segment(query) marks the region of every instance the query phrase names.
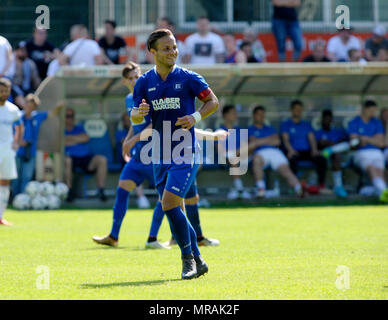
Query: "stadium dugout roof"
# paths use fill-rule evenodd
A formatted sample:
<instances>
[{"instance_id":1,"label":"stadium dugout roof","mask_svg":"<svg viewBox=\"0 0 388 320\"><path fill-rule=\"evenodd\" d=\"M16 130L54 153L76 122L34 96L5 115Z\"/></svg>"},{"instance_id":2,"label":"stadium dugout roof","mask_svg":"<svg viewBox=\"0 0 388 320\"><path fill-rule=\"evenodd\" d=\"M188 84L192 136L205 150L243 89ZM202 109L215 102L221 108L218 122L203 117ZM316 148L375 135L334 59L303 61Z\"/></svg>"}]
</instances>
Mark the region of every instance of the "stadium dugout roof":
<instances>
[{"instance_id":1,"label":"stadium dugout roof","mask_svg":"<svg viewBox=\"0 0 388 320\"><path fill-rule=\"evenodd\" d=\"M190 66L190 68L204 76L217 95L262 95L266 96L331 95L380 95L387 94L388 74L388 63L370 63L366 64L354 63L269 63L267 64L246 64L242 65L222 64L211 66ZM112 96L124 96L128 90L122 85L120 80L122 66L98 66L96 67L63 67L54 78L46 80L39 89L39 93L44 94L44 91L54 87L63 90L60 95L67 98L102 98ZM149 70L150 65L142 65L142 71Z\"/></svg>"}]
</instances>

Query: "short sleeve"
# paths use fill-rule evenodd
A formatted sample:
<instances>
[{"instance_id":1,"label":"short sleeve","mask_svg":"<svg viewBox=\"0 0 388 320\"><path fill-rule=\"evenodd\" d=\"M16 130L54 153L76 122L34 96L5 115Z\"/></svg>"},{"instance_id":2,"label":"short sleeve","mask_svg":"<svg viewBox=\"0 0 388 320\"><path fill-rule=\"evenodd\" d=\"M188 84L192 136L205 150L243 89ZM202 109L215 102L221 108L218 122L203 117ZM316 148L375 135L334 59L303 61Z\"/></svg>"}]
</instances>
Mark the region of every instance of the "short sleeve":
<instances>
[{"instance_id":1,"label":"short sleeve","mask_svg":"<svg viewBox=\"0 0 388 320\"><path fill-rule=\"evenodd\" d=\"M273 126L269 126L268 129L268 136L271 136L277 133L274 127Z\"/></svg>"},{"instance_id":2,"label":"short sleeve","mask_svg":"<svg viewBox=\"0 0 388 320\"><path fill-rule=\"evenodd\" d=\"M384 128L381 121L377 119L376 124L376 133L374 134L384 134L385 132Z\"/></svg>"},{"instance_id":3,"label":"short sleeve","mask_svg":"<svg viewBox=\"0 0 388 320\"><path fill-rule=\"evenodd\" d=\"M140 77L136 82L133 93L133 107L138 108L142 101L142 99L146 99L146 96L144 88L144 77ZM146 101L146 102L150 104L150 101ZM150 112L152 112L152 108L150 108Z\"/></svg>"},{"instance_id":4,"label":"short sleeve","mask_svg":"<svg viewBox=\"0 0 388 320\"><path fill-rule=\"evenodd\" d=\"M306 129L307 133L309 133L314 132L313 128L311 124L312 123L306 122L306 127L307 131Z\"/></svg>"},{"instance_id":5,"label":"short sleeve","mask_svg":"<svg viewBox=\"0 0 388 320\"><path fill-rule=\"evenodd\" d=\"M41 122L45 121L48 117L48 112L46 111L40 111L42 112L38 112L37 117L38 121Z\"/></svg>"},{"instance_id":6,"label":"short sleeve","mask_svg":"<svg viewBox=\"0 0 388 320\"><path fill-rule=\"evenodd\" d=\"M120 37L118 37L118 41L119 45L120 48L125 47L126 47L126 43L124 39Z\"/></svg>"},{"instance_id":7,"label":"short sleeve","mask_svg":"<svg viewBox=\"0 0 388 320\"><path fill-rule=\"evenodd\" d=\"M189 84L194 96L197 97L205 90L209 88L209 86L203 77L203 76L200 75L194 72L191 72L190 75Z\"/></svg>"},{"instance_id":8,"label":"short sleeve","mask_svg":"<svg viewBox=\"0 0 388 320\"><path fill-rule=\"evenodd\" d=\"M225 52L225 48L224 43L221 37L217 35L216 36L214 43L215 41L215 54L223 54Z\"/></svg>"},{"instance_id":9,"label":"short sleeve","mask_svg":"<svg viewBox=\"0 0 388 320\"><path fill-rule=\"evenodd\" d=\"M93 56L97 56L101 54L101 50L97 42L95 41L92 42L93 45L92 50Z\"/></svg>"},{"instance_id":10,"label":"short sleeve","mask_svg":"<svg viewBox=\"0 0 388 320\"><path fill-rule=\"evenodd\" d=\"M15 123L18 122L20 123L16 125L20 125L21 122L20 122L22 115L21 111L16 108L15 109L14 111L13 109L13 120Z\"/></svg>"},{"instance_id":11,"label":"short sleeve","mask_svg":"<svg viewBox=\"0 0 388 320\"><path fill-rule=\"evenodd\" d=\"M74 45L71 43L69 44L64 48L63 52L65 55L70 57L71 55L72 57Z\"/></svg>"},{"instance_id":12,"label":"short sleeve","mask_svg":"<svg viewBox=\"0 0 388 320\"><path fill-rule=\"evenodd\" d=\"M331 53L335 53L335 41L336 41L335 37L331 38L330 38L327 45L327 52Z\"/></svg>"},{"instance_id":13,"label":"short sleeve","mask_svg":"<svg viewBox=\"0 0 388 320\"><path fill-rule=\"evenodd\" d=\"M186 53L192 54L193 52L194 46L193 44L194 40L193 42L193 37L191 36L189 36L186 40L184 44L185 45Z\"/></svg>"},{"instance_id":14,"label":"short sleeve","mask_svg":"<svg viewBox=\"0 0 388 320\"><path fill-rule=\"evenodd\" d=\"M353 134L357 134L358 132L357 133L357 128L354 120L353 120L348 123L347 132L349 135Z\"/></svg>"},{"instance_id":15,"label":"short sleeve","mask_svg":"<svg viewBox=\"0 0 388 320\"><path fill-rule=\"evenodd\" d=\"M280 129L280 133L288 133L288 126L286 121L283 121L281 124Z\"/></svg>"}]
</instances>

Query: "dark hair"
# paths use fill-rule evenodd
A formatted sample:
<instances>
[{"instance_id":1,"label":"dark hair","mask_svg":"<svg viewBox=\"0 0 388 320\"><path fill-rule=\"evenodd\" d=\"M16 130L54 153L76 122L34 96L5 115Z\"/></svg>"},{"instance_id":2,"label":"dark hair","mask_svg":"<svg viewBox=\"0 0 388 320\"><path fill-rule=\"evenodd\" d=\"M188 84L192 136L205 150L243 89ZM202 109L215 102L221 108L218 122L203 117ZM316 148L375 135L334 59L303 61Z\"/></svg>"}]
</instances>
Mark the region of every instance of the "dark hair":
<instances>
[{"instance_id":1,"label":"dark hair","mask_svg":"<svg viewBox=\"0 0 388 320\"><path fill-rule=\"evenodd\" d=\"M260 111L264 111L265 113L266 109L264 106L260 105L256 105L253 110L252 114L255 115L256 113L256 112Z\"/></svg>"},{"instance_id":2,"label":"dark hair","mask_svg":"<svg viewBox=\"0 0 388 320\"><path fill-rule=\"evenodd\" d=\"M105 20L104 23L106 24L110 24L113 28L114 29L115 29L117 25L115 21L113 20Z\"/></svg>"},{"instance_id":3,"label":"dark hair","mask_svg":"<svg viewBox=\"0 0 388 320\"><path fill-rule=\"evenodd\" d=\"M139 65L131 61L129 61L124 67L122 71L122 76L123 78L127 78L130 72L137 69L140 73L141 70Z\"/></svg>"},{"instance_id":4,"label":"dark hair","mask_svg":"<svg viewBox=\"0 0 388 320\"><path fill-rule=\"evenodd\" d=\"M377 103L373 100L366 100L363 105L363 108L377 107Z\"/></svg>"},{"instance_id":5,"label":"dark hair","mask_svg":"<svg viewBox=\"0 0 388 320\"><path fill-rule=\"evenodd\" d=\"M8 88L11 88L12 84L11 83L8 79L4 78L0 78L0 86L4 86Z\"/></svg>"},{"instance_id":6,"label":"dark hair","mask_svg":"<svg viewBox=\"0 0 388 320\"><path fill-rule=\"evenodd\" d=\"M236 109L234 105L225 105L222 110L222 116L223 116L232 110L235 110Z\"/></svg>"},{"instance_id":7,"label":"dark hair","mask_svg":"<svg viewBox=\"0 0 388 320\"><path fill-rule=\"evenodd\" d=\"M156 44L157 40L166 36L173 36L172 32L170 30L166 29L158 29L154 31L153 31L148 38L147 43L147 49L150 51L151 48L155 50L156 50Z\"/></svg>"},{"instance_id":8,"label":"dark hair","mask_svg":"<svg viewBox=\"0 0 388 320\"><path fill-rule=\"evenodd\" d=\"M333 117L333 113L332 110L328 109L326 109L322 111L322 118L323 118L328 116Z\"/></svg>"},{"instance_id":9,"label":"dark hair","mask_svg":"<svg viewBox=\"0 0 388 320\"><path fill-rule=\"evenodd\" d=\"M292 109L297 105L299 105L303 107L303 105L302 101L301 101L297 99L293 100L292 100L290 104L290 108Z\"/></svg>"},{"instance_id":10,"label":"dark hair","mask_svg":"<svg viewBox=\"0 0 388 320\"><path fill-rule=\"evenodd\" d=\"M251 43L248 41L243 41L240 45L240 47L238 48L243 49L243 47L247 46L251 46Z\"/></svg>"},{"instance_id":11,"label":"dark hair","mask_svg":"<svg viewBox=\"0 0 388 320\"><path fill-rule=\"evenodd\" d=\"M197 21L200 20L205 19L209 21L209 19L206 15L202 15L202 16L197 17Z\"/></svg>"},{"instance_id":12,"label":"dark hair","mask_svg":"<svg viewBox=\"0 0 388 320\"><path fill-rule=\"evenodd\" d=\"M168 17L162 17L157 19L160 21L161 20L165 21L168 25L173 26L175 26L175 23Z\"/></svg>"}]
</instances>

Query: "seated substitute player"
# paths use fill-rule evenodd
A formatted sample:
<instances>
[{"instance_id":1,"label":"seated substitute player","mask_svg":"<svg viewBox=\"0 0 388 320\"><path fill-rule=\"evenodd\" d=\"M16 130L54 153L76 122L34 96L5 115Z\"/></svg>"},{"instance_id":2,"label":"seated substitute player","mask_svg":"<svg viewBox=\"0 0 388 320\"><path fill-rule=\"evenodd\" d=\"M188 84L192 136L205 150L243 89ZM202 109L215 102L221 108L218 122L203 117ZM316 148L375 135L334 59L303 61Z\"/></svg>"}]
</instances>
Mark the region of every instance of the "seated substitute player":
<instances>
[{"instance_id":1,"label":"seated substitute player","mask_svg":"<svg viewBox=\"0 0 388 320\"><path fill-rule=\"evenodd\" d=\"M347 140L347 135L345 130L341 128L334 127L333 122L333 114L331 110L327 109L322 111L321 120L321 129L315 131L315 135L317 142L319 151L324 149L338 144ZM343 185L341 163L341 153L333 153L331 156L332 174L334 185L334 193L339 197L347 197L347 193ZM325 154L323 151L322 153L324 156Z\"/></svg>"},{"instance_id":2,"label":"seated substitute player","mask_svg":"<svg viewBox=\"0 0 388 320\"><path fill-rule=\"evenodd\" d=\"M295 193L302 197L305 194L301 184L295 175L291 170L287 159L278 147L280 144L279 136L273 127L265 124L265 113L266 109L262 106L256 106L253 110L253 118L254 124L248 128L248 136L249 140L248 151L253 153L253 169L257 190L256 197L264 197L265 195L266 186L264 178L264 169L270 166L272 170L276 171L285 178L289 185L294 189Z\"/></svg>"},{"instance_id":3,"label":"seated substitute player","mask_svg":"<svg viewBox=\"0 0 388 320\"><path fill-rule=\"evenodd\" d=\"M240 148L240 131L241 129L238 125L238 115L236 109L234 105L225 105L222 110L223 122L220 129L228 131L229 130L235 130L236 150L234 150L228 144L228 139L221 143L222 149L225 151L234 151L238 152ZM227 197L230 200L234 200L240 197L243 199L250 199L251 197L250 193L244 189L243 183L241 177L238 175L232 175L233 181L233 187L228 194ZM237 164L228 163L230 167L236 167L239 165Z\"/></svg>"},{"instance_id":4,"label":"seated substitute player","mask_svg":"<svg viewBox=\"0 0 388 320\"><path fill-rule=\"evenodd\" d=\"M156 66L138 79L134 89L134 105L139 107L132 109L131 118L134 123L141 123L147 115L151 115L153 132L152 160L155 180L157 189L162 201L162 208L169 221L171 231L181 250L182 258L182 279L191 279L202 275L208 272L208 266L201 256L197 244L195 231L182 210L183 200L196 175L199 159L195 146L194 125L216 111L218 107L218 100L202 76L194 72L179 67L175 65L178 53L176 41L172 33L167 29L158 29L151 33L147 41L147 47L153 56ZM195 100L197 96L203 103L199 110L195 113Z\"/></svg>"},{"instance_id":5,"label":"seated substitute player","mask_svg":"<svg viewBox=\"0 0 388 320\"><path fill-rule=\"evenodd\" d=\"M303 160L312 161L315 165L318 177L320 192L329 192L325 187L325 178L327 166L327 160L319 153L313 129L309 122L302 120L303 104L300 100L293 100L290 105L291 113L291 118L288 119L282 122L280 130L288 158L290 162L291 169L296 175L298 170L298 161Z\"/></svg>"},{"instance_id":6,"label":"seated substitute player","mask_svg":"<svg viewBox=\"0 0 388 320\"><path fill-rule=\"evenodd\" d=\"M17 170L15 160L15 155L21 135L21 130L22 124L20 120L21 114L17 106L8 101L11 91L11 83L8 79L0 78L0 159L0 225L10 226L11 224L4 219L3 216L5 209L7 208L10 194L10 190L9 186L11 180L17 178Z\"/></svg>"},{"instance_id":7,"label":"seated substitute player","mask_svg":"<svg viewBox=\"0 0 388 320\"><path fill-rule=\"evenodd\" d=\"M354 155L354 164L359 167L368 174L373 185L380 196L380 201L384 202L388 202L388 192L387 185L384 179L384 170L385 164L383 152L381 150L384 146L384 129L380 120L376 118L377 106L376 102L372 100L366 100L363 105L361 115L357 116L349 122L347 131L351 139L359 139L360 142Z\"/></svg>"},{"instance_id":8,"label":"seated substitute player","mask_svg":"<svg viewBox=\"0 0 388 320\"><path fill-rule=\"evenodd\" d=\"M40 99L35 95L30 93L25 98L25 102L24 109L21 114L21 120L24 126L24 132L23 137L20 142L20 146L17 152L16 161L18 173L18 178L11 182L13 196L23 192L28 182L32 181L35 168L35 162L37 146L39 135L39 130L41 125L47 118L51 118L57 116L64 105L63 101L54 108L49 111L37 111L36 109L40 104Z\"/></svg>"},{"instance_id":9,"label":"seated substitute player","mask_svg":"<svg viewBox=\"0 0 388 320\"><path fill-rule=\"evenodd\" d=\"M68 201L70 202L74 200L74 189L72 188L73 180L73 173L76 168L78 168L89 174L96 173L96 177L99 197L101 201L106 201L107 199L104 191L107 173L107 160L105 156L101 155L92 155L89 149L88 143L90 139L82 125L75 125L75 111L71 108L66 108L65 131L65 180L69 190Z\"/></svg>"},{"instance_id":10,"label":"seated substitute player","mask_svg":"<svg viewBox=\"0 0 388 320\"><path fill-rule=\"evenodd\" d=\"M385 133L384 138L384 154L386 163L388 164L388 108L382 108L380 114L380 119L382 122L384 129Z\"/></svg>"}]
</instances>

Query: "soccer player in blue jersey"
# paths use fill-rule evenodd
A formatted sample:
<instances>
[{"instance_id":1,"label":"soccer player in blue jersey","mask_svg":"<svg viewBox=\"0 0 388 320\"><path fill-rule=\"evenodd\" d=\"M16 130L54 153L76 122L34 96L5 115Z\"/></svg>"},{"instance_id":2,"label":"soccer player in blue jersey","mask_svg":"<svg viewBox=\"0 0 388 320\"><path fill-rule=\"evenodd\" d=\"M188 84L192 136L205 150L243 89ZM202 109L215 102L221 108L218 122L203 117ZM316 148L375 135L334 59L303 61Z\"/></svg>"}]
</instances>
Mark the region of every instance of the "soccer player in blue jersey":
<instances>
[{"instance_id":1,"label":"soccer player in blue jersey","mask_svg":"<svg viewBox=\"0 0 388 320\"><path fill-rule=\"evenodd\" d=\"M359 139L360 143L354 156L354 163L369 175L369 177L372 183L380 197L380 201L384 202L388 202L388 190L386 182L384 179L384 171L385 165L384 156L382 150L384 146L384 129L380 120L376 118L377 106L376 102L372 100L366 100L363 105L361 115L357 116L349 122L347 131L351 139Z\"/></svg>"},{"instance_id":2,"label":"soccer player in blue jersey","mask_svg":"<svg viewBox=\"0 0 388 320\"><path fill-rule=\"evenodd\" d=\"M154 179L153 175L152 164L145 164L140 161L140 152L147 141L140 141L134 144L134 140L138 141L139 134L148 127L150 127L151 120L151 116L145 116L141 122L133 124L124 141L122 148L124 157L128 157L129 152L132 158L126 164L121 172L119 184L117 189L115 202L113 210L113 222L111 232L107 235L102 237L96 236L92 238L96 243L105 245L118 246L118 241L120 229L129 204L129 193L137 187L142 184L144 180L148 180L151 185L154 185ZM130 92L126 98L126 106L129 116L134 105L132 92L135 84L141 73L140 66L130 61L124 68L122 72L123 84L127 86ZM170 248L160 243L156 239L148 239L145 247L157 249L167 249ZM160 202L158 201L154 210L154 219L159 220L163 219L164 213Z\"/></svg>"},{"instance_id":3,"label":"soccer player in blue jersey","mask_svg":"<svg viewBox=\"0 0 388 320\"><path fill-rule=\"evenodd\" d=\"M147 41L147 47L154 58L156 66L138 79L134 89L134 108L131 113L131 118L134 123L141 123L149 115L152 119L153 134L152 139L152 158L156 187L161 198L163 210L169 221L171 230L181 250L182 258L182 279L191 279L205 274L208 270L208 266L201 256L197 244L195 231L187 219L182 209L184 198L195 177L198 166L196 159L194 125L216 111L218 107L218 100L202 76L175 65L178 54L176 41L172 33L167 29L158 29L151 33ZM194 101L197 96L203 103L199 111L195 111Z\"/></svg>"},{"instance_id":4,"label":"soccer player in blue jersey","mask_svg":"<svg viewBox=\"0 0 388 320\"><path fill-rule=\"evenodd\" d=\"M249 140L248 151L253 153L252 166L256 182L257 191L256 196L260 198L265 196L266 186L264 178L264 169L268 167L277 172L286 179L289 184L294 190L297 195L302 196L304 195L304 189L294 173L290 169L288 160L278 147L280 144L280 139L278 134L272 126L265 123L265 108L259 105L254 108L252 113L254 124L248 128L248 136Z\"/></svg>"}]
</instances>

